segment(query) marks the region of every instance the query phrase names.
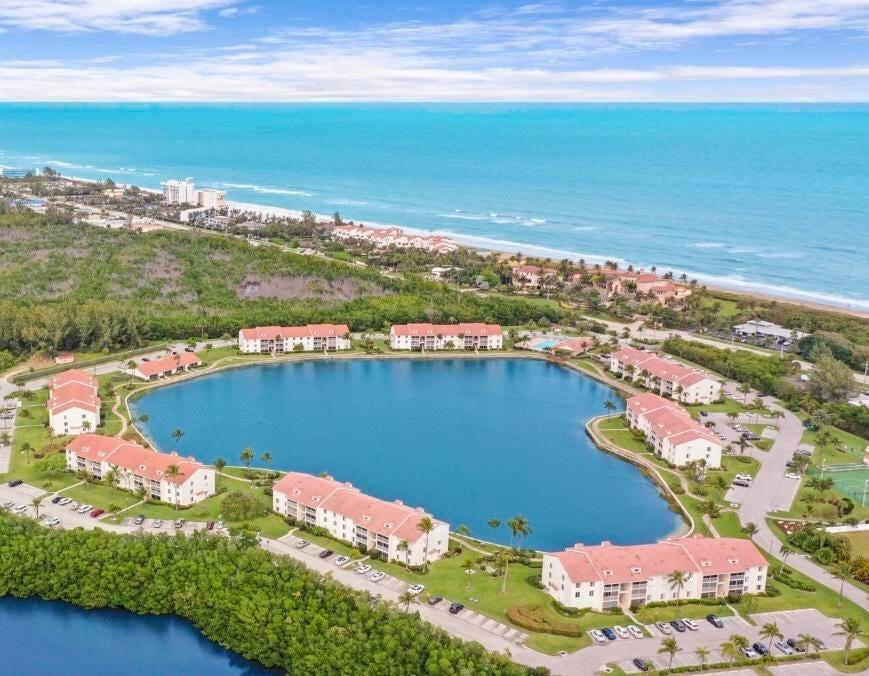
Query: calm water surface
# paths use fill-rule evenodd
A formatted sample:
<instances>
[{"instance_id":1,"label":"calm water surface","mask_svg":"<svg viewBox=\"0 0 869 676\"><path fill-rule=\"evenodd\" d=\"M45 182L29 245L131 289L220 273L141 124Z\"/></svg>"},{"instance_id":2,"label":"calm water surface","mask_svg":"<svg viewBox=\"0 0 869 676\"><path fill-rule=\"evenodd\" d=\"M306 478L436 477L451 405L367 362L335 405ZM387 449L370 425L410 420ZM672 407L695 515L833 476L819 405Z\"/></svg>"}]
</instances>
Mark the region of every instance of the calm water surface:
<instances>
[{"instance_id":1,"label":"calm water surface","mask_svg":"<svg viewBox=\"0 0 869 676\"><path fill-rule=\"evenodd\" d=\"M622 403L613 391L591 379L546 362L511 359L479 360L334 360L242 368L155 390L134 403L134 414L149 413L146 432L161 449L172 449L171 431L178 427L186 432L178 449L210 463L220 455L237 465L241 449L250 445L258 456L268 450L275 468L315 473L326 471L378 497L419 505L453 525L467 524L478 537L493 537L485 522L494 517L506 522L513 514L525 514L534 530L527 544L540 549L558 549L576 542L595 543L605 539L624 544L653 541L670 533L680 521L636 468L596 449L583 430L587 419L603 412L607 398ZM505 526L497 536L501 542L507 537Z\"/></svg>"},{"instance_id":2,"label":"calm water surface","mask_svg":"<svg viewBox=\"0 0 869 676\"><path fill-rule=\"evenodd\" d=\"M276 674L208 640L188 622L176 617L142 616L119 610L87 610L68 604L38 599L22 599L0 596L0 673L18 676L43 676L49 674L73 676L94 676L122 674L126 676L193 675L245 675Z\"/></svg>"}]
</instances>

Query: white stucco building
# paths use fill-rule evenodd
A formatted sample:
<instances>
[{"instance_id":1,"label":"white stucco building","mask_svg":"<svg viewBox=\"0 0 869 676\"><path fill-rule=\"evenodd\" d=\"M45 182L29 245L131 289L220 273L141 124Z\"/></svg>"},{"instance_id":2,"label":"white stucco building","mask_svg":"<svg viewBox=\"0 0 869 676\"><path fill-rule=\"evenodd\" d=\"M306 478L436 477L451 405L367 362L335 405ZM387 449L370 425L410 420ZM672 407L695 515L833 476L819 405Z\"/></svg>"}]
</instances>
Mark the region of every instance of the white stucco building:
<instances>
[{"instance_id":1,"label":"white stucco building","mask_svg":"<svg viewBox=\"0 0 869 676\"><path fill-rule=\"evenodd\" d=\"M201 189L196 192L196 204L205 209L221 210L227 207L226 198L228 194L224 191L212 189Z\"/></svg>"},{"instance_id":2,"label":"white stucco building","mask_svg":"<svg viewBox=\"0 0 869 676\"><path fill-rule=\"evenodd\" d=\"M556 600L567 607L591 609L598 612L613 608L627 608L653 602L669 602L678 600L725 597L729 594L760 593L766 589L767 560L750 540L737 538L712 538L696 537L670 539L654 544L631 546L618 546L605 542L595 546L576 545L562 552L544 554L542 576L543 587ZM681 588L669 579L676 570L687 575Z\"/></svg>"},{"instance_id":3,"label":"white stucco building","mask_svg":"<svg viewBox=\"0 0 869 676\"><path fill-rule=\"evenodd\" d=\"M389 560L403 562L410 566L419 566L440 559L449 549L449 525L432 517L419 507L412 508L399 501L389 502L366 495L350 484L339 482L329 476L321 477L290 471L273 486L273 508L275 512L294 518L299 523L311 527L317 526L326 529L331 536L355 546L363 546L370 552L378 552ZM432 520L433 528L427 535L419 529L420 521L426 517Z\"/></svg>"},{"instance_id":4,"label":"white stucco building","mask_svg":"<svg viewBox=\"0 0 869 676\"><path fill-rule=\"evenodd\" d=\"M348 325L319 324L294 327L285 327L275 326L246 328L240 331L238 341L239 350L243 353L264 354L280 354L298 351L334 351L351 349L350 331Z\"/></svg>"},{"instance_id":5,"label":"white stucco building","mask_svg":"<svg viewBox=\"0 0 869 676\"><path fill-rule=\"evenodd\" d=\"M60 436L73 435L96 430L100 423L100 413L101 401L98 395L98 383L94 377L80 369L71 369L53 378L49 383L50 392L47 406L49 417L49 425L54 435Z\"/></svg>"},{"instance_id":6,"label":"white stucco building","mask_svg":"<svg viewBox=\"0 0 869 676\"><path fill-rule=\"evenodd\" d=\"M186 458L174 453L161 453L120 438L83 433L66 446L67 468L76 472L82 471L99 479L104 478L114 470L117 487L134 492L144 489L150 499L180 506L186 506L199 502L215 493L215 472L213 468L200 463L193 458ZM178 470L173 476L171 467Z\"/></svg>"},{"instance_id":7,"label":"white stucco building","mask_svg":"<svg viewBox=\"0 0 869 676\"><path fill-rule=\"evenodd\" d=\"M181 181L172 179L161 183L163 190L164 201L168 204L188 204L195 205L198 203L197 194L194 183L190 181Z\"/></svg>"},{"instance_id":8,"label":"white stucco building","mask_svg":"<svg viewBox=\"0 0 869 676\"><path fill-rule=\"evenodd\" d=\"M795 340L799 340L808 335L807 333L794 329L789 329L765 320L755 319L732 327L733 332L741 336L760 336L769 338L773 338L780 342Z\"/></svg>"},{"instance_id":9,"label":"white stucco building","mask_svg":"<svg viewBox=\"0 0 869 676\"><path fill-rule=\"evenodd\" d=\"M439 325L424 323L417 324L393 325L390 331L390 347L395 350L432 351L453 349L458 350L497 350L503 348L503 331L499 325L478 323L463 323L452 325Z\"/></svg>"},{"instance_id":10,"label":"white stucco building","mask_svg":"<svg viewBox=\"0 0 869 676\"><path fill-rule=\"evenodd\" d=\"M721 441L701 424L694 420L686 410L676 403L653 393L648 392L628 398L625 415L629 428L641 431L658 456L677 467L683 467L692 462L703 461L706 467L720 468L723 449Z\"/></svg>"},{"instance_id":11,"label":"white stucco building","mask_svg":"<svg viewBox=\"0 0 869 676\"><path fill-rule=\"evenodd\" d=\"M633 348L623 348L610 355L610 372L621 374L627 379L642 384L647 388L687 404L709 404L721 398L722 385L720 381L697 369L686 366L673 359L665 359L647 351Z\"/></svg>"}]
</instances>

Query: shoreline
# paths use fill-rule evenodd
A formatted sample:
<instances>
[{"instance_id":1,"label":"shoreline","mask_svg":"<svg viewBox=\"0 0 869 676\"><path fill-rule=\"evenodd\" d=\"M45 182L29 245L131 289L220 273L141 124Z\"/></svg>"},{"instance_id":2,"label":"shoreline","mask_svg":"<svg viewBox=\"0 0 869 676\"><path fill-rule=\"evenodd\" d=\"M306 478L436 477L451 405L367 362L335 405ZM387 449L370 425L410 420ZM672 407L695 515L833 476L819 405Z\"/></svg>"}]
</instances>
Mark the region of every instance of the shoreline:
<instances>
[{"instance_id":1,"label":"shoreline","mask_svg":"<svg viewBox=\"0 0 869 676\"><path fill-rule=\"evenodd\" d=\"M691 272L677 267L659 266L670 270L677 276L684 273L690 278L695 278L713 292L732 294L760 301L771 301L797 305L816 310L837 312L869 320L869 299L854 299L823 292L788 287L749 280L728 279L701 272ZM631 265L641 268L645 267L619 256L582 253L539 245L498 239L494 237L469 235L441 229L433 230L403 225L358 220L348 215L346 220L375 229L398 228L409 234L428 235L438 235L451 239L461 246L482 253L510 254L519 251L526 255L554 259L567 258L574 261L582 259L591 264L602 264L607 261L613 261L624 267ZM227 200L228 209L256 213L266 217L271 216L297 218L302 215L303 210L235 200ZM100 179L60 175L64 179L86 183L98 183ZM141 191L156 195L163 194L160 190L138 186ZM331 222L331 216L315 213L317 220ZM118 187L128 188L135 184L115 182Z\"/></svg>"},{"instance_id":2,"label":"shoreline","mask_svg":"<svg viewBox=\"0 0 869 676\"><path fill-rule=\"evenodd\" d=\"M181 377L143 384L144 386L126 394L123 399L123 407L130 422L129 427L154 449L163 452L150 436L140 430L130 408L130 400L134 401L150 391L164 387L183 384L189 381L234 369L263 366L279 366L310 361L328 361L335 358L347 360L360 359L382 359L386 360L401 359L427 359L432 360L455 359L527 359L551 363L547 357L540 353L513 350L500 353L468 353L462 352L433 354L419 353L397 354L372 354L358 353L321 355L317 353L311 354L291 355L276 359L226 364L213 369L209 368L185 372ZM655 488L668 494L680 507L680 523L659 540L692 535L695 528L691 515L653 466L646 467L642 461L633 458L627 453L613 453L599 443L595 435L589 432L589 425L607 414L599 414L586 421L583 428L598 452L605 453L635 467ZM620 397L626 393L625 388L567 362L555 364L581 376L587 377L607 387ZM670 501L661 494L662 500L670 506ZM648 474L644 469L652 469Z\"/></svg>"}]
</instances>

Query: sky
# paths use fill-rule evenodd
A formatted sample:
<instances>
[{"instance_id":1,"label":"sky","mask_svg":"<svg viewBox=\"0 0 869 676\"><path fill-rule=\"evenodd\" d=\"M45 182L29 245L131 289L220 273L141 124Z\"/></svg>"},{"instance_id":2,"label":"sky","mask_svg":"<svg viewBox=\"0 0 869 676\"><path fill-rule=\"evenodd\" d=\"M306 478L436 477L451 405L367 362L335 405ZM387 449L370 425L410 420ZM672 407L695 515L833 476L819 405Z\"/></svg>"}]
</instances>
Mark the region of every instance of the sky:
<instances>
[{"instance_id":1,"label":"sky","mask_svg":"<svg viewBox=\"0 0 869 676\"><path fill-rule=\"evenodd\" d=\"M290 0L0 0L0 100L9 101L660 101L791 101L796 102L869 101L869 0L608 0L519 2L466 0L373 0L366 2Z\"/></svg>"}]
</instances>

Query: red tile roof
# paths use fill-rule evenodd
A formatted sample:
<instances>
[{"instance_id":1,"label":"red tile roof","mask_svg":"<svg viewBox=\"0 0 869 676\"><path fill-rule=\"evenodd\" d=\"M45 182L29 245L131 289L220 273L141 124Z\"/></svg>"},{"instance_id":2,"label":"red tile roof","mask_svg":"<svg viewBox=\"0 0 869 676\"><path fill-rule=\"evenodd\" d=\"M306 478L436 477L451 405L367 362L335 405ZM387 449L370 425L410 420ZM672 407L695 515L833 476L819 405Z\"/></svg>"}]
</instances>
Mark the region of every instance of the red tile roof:
<instances>
[{"instance_id":1,"label":"red tile roof","mask_svg":"<svg viewBox=\"0 0 869 676\"><path fill-rule=\"evenodd\" d=\"M50 392L47 408L51 414L57 414L74 407L97 413L100 409L101 402L98 396L98 384L95 378L89 374L79 369L70 369L52 379L49 384Z\"/></svg>"},{"instance_id":2,"label":"red tile roof","mask_svg":"<svg viewBox=\"0 0 869 676\"><path fill-rule=\"evenodd\" d=\"M274 340L278 338L331 337L339 337L349 334L349 327L344 324L319 324L295 327L287 327L273 326L246 328L241 331L242 337L247 340Z\"/></svg>"},{"instance_id":3,"label":"red tile roof","mask_svg":"<svg viewBox=\"0 0 869 676\"><path fill-rule=\"evenodd\" d=\"M206 466L192 458L184 458L174 453L168 454L145 448L135 443L119 438L93 434L82 434L67 444L66 448L81 457L98 462L107 462L113 465L127 469L138 475L154 480L165 479L182 485L196 471ZM178 466L180 473L178 477L171 479L165 475L167 468L173 464Z\"/></svg>"},{"instance_id":4,"label":"red tile roof","mask_svg":"<svg viewBox=\"0 0 869 676\"><path fill-rule=\"evenodd\" d=\"M49 388L54 388L59 387L68 383L73 382L91 386L97 388L97 381L92 375L80 369L70 369L57 375L48 382Z\"/></svg>"},{"instance_id":5,"label":"red tile roof","mask_svg":"<svg viewBox=\"0 0 869 676\"><path fill-rule=\"evenodd\" d=\"M176 369L191 366L198 366L202 363L197 354L186 352L183 352L147 362L141 362L137 365L136 370L143 375L147 377L174 372Z\"/></svg>"},{"instance_id":6,"label":"red tile roof","mask_svg":"<svg viewBox=\"0 0 869 676\"><path fill-rule=\"evenodd\" d=\"M684 386L695 384L710 377L701 372L674 361L668 360L646 351L638 350L634 348L623 348L612 354L620 362L626 365L631 364L639 371L645 370L655 377L671 382L675 382Z\"/></svg>"},{"instance_id":7,"label":"red tile roof","mask_svg":"<svg viewBox=\"0 0 869 676\"><path fill-rule=\"evenodd\" d=\"M651 411L663 408L680 409L679 405L675 402L651 392L647 392L630 397L627 401L627 407L636 415L645 414Z\"/></svg>"},{"instance_id":8,"label":"red tile roof","mask_svg":"<svg viewBox=\"0 0 869 676\"><path fill-rule=\"evenodd\" d=\"M339 488L353 486L335 480L331 477L320 477L297 472L289 472L273 485L273 492L279 492L285 495L294 502L311 507L317 507L321 505L323 500Z\"/></svg>"},{"instance_id":9,"label":"red tile roof","mask_svg":"<svg viewBox=\"0 0 869 676\"><path fill-rule=\"evenodd\" d=\"M403 325L393 325L391 329L392 334L400 336L458 336L462 335L479 337L488 336L502 335L502 329L500 325L479 323L462 323L454 325L438 325L426 323L416 323Z\"/></svg>"}]
</instances>

